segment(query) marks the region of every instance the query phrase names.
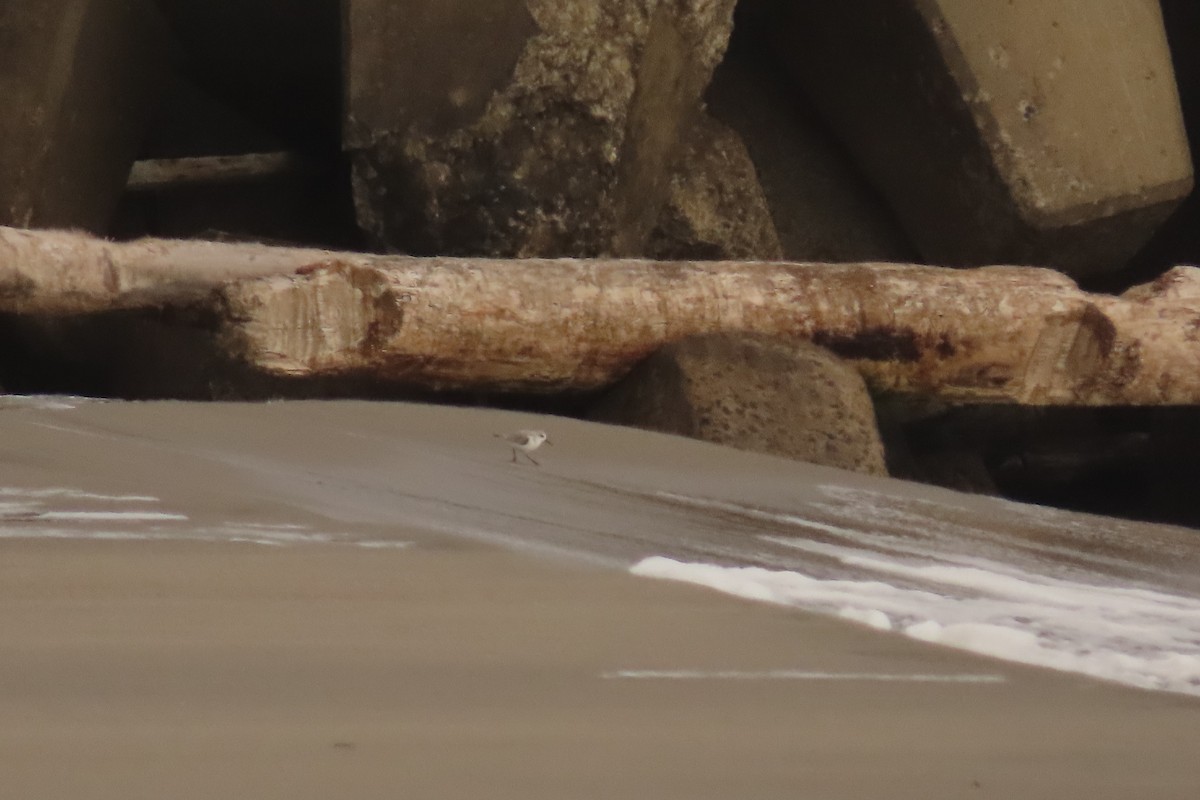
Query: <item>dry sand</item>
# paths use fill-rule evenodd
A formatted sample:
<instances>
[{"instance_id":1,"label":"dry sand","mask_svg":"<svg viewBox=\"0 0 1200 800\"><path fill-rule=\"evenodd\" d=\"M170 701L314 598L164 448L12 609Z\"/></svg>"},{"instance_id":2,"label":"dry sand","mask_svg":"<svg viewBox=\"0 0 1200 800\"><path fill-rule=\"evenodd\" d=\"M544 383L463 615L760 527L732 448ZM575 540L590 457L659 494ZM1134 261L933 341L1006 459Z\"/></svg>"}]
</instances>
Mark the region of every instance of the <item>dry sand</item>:
<instances>
[{"instance_id":1,"label":"dry sand","mask_svg":"<svg viewBox=\"0 0 1200 800\"><path fill-rule=\"evenodd\" d=\"M0 486L156 497L158 502L127 500L117 505L187 516L186 522L11 522L76 538L0 538L0 795L15 798L613 798L1180 798L1200 797L1200 702L970 656L814 615L730 599L698 589L640 579L613 568L636 558L612 531L636 525L687 538L679 519L599 491L585 480L611 472L629 480L721 485L744 478L748 492L769 492L780 462L636 432L503 413L355 403L224 405L88 403L72 410L0 409ZM837 674L998 676L999 682L931 683L866 680L644 680L612 676L623 670L793 670ZM234 531L325 532L332 542L279 545L191 540L109 541L77 538L80 529L202 536L232 523ZM514 468L489 433L532 424L559 431L539 470ZM575 526L582 538L607 531L614 544L585 553L536 537L537 530ZM44 507L106 509L118 501L43 497Z\"/></svg>"}]
</instances>

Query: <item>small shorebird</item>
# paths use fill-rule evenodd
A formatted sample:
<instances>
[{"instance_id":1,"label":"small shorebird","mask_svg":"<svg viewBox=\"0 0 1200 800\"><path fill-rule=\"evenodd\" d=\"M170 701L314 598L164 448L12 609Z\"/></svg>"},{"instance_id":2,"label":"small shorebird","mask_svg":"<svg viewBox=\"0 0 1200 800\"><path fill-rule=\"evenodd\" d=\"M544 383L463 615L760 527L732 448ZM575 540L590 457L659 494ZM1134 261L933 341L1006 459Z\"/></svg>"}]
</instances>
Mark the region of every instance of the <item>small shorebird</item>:
<instances>
[{"instance_id":1,"label":"small shorebird","mask_svg":"<svg viewBox=\"0 0 1200 800\"><path fill-rule=\"evenodd\" d=\"M520 430L509 434L493 434L497 437L502 439L512 447L513 453L512 462L516 464L518 450L537 467L541 465L530 456L531 452L539 448L543 443L551 444L546 433L540 430Z\"/></svg>"}]
</instances>

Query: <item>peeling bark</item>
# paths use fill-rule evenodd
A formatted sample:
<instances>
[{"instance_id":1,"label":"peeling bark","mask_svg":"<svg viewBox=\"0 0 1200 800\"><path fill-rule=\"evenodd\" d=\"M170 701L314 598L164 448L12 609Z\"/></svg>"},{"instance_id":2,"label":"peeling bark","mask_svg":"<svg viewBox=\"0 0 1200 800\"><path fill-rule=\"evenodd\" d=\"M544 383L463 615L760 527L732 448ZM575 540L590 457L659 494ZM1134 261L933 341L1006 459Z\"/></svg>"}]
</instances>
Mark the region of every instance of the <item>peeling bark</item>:
<instances>
[{"instance_id":1,"label":"peeling bark","mask_svg":"<svg viewBox=\"0 0 1200 800\"><path fill-rule=\"evenodd\" d=\"M225 345L231 354L271 374L298 376L369 376L431 389L545 392L589 390L609 384L662 344L696 333L743 331L814 340L852 361L875 392L916 393L957 403L1010 402L1038 405L1163 405L1200 403L1200 269L1180 267L1119 297L1084 293L1060 273L1034 268L990 267L967 271L894 264L815 264L606 260L521 260L385 257L236 244L154 241L113 244L76 234L40 233L0 228L0 309L19 312L63 313L154 305L212 302L223 316Z\"/></svg>"}]
</instances>

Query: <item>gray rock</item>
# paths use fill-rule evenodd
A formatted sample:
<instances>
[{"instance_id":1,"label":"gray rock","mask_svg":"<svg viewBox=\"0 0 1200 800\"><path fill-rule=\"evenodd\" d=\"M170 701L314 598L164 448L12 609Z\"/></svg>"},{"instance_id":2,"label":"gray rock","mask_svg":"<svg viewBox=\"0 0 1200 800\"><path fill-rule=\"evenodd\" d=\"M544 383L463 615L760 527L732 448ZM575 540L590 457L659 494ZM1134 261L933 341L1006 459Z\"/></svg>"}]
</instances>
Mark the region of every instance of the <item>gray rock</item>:
<instances>
[{"instance_id":1,"label":"gray rock","mask_svg":"<svg viewBox=\"0 0 1200 800\"><path fill-rule=\"evenodd\" d=\"M649 257L661 260L742 260L774 261L783 260L783 254L755 167L742 141L734 131L706 115L694 126L679 164L672 175L668 199L661 212L648 246Z\"/></svg>"},{"instance_id":2,"label":"gray rock","mask_svg":"<svg viewBox=\"0 0 1200 800\"><path fill-rule=\"evenodd\" d=\"M780 68L764 55L762 45L740 31L735 34L729 53L718 67L705 97L710 114L735 131L744 143L757 174L785 260L809 262L913 261L919 258L889 207L854 165L843 147L834 139L807 100Z\"/></svg>"},{"instance_id":3,"label":"gray rock","mask_svg":"<svg viewBox=\"0 0 1200 800\"><path fill-rule=\"evenodd\" d=\"M469 0L348 0L347 18L345 147L353 153L355 197L360 226L386 248L417 253L532 256L641 255L668 192L671 170L713 69L728 43L734 0Z\"/></svg>"},{"instance_id":4,"label":"gray rock","mask_svg":"<svg viewBox=\"0 0 1200 800\"><path fill-rule=\"evenodd\" d=\"M1139 0L1047 0L1037 3L972 3L943 0L864 0L854 3L804 3L787 0L760 0L776 49L897 214L911 238L930 262L952 265L1022 263L1052 266L1079 277L1121 268L1192 188L1192 168L1159 4Z\"/></svg>"},{"instance_id":5,"label":"gray rock","mask_svg":"<svg viewBox=\"0 0 1200 800\"><path fill-rule=\"evenodd\" d=\"M662 348L640 364L592 407L592 418L691 437L722 444L870 474L887 474L872 402L860 374L826 350L807 343L749 334L719 334L691 337Z\"/></svg>"},{"instance_id":6,"label":"gray rock","mask_svg":"<svg viewBox=\"0 0 1200 800\"><path fill-rule=\"evenodd\" d=\"M4 0L0 9L0 224L22 227L81 228L102 234L107 229L155 105L166 68L166 30L152 3L140 0Z\"/></svg>"}]
</instances>

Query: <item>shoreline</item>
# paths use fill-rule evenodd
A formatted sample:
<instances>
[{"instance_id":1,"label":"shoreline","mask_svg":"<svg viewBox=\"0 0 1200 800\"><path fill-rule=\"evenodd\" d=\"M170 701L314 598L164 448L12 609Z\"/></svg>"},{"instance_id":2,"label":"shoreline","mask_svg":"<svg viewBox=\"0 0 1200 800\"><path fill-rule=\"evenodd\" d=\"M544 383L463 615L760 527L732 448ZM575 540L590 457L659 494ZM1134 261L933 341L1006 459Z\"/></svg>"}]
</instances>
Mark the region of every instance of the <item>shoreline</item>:
<instances>
[{"instance_id":1,"label":"shoreline","mask_svg":"<svg viewBox=\"0 0 1200 800\"><path fill-rule=\"evenodd\" d=\"M19 797L394 797L399 793L469 797L958 797L978 789L997 797L1188 798L1200 784L1193 732L1200 728L1200 699L1132 688L973 655L812 613L724 596L705 588L637 577L625 569L640 556L671 546L703 555L734 541L756 542L753 521L680 506L650 491L733 492L730 475L744 475L744 502L757 508L818 498L828 513L863 513L863 493L888 484L650 434L501 412L388 404L127 404L82 402L74 409L19 409L0 416L0 504L21 504L32 532L73 529L80 537L113 528L158 539L0 538L0 763L8 792ZM514 468L490 433L522 426L559 432L542 468ZM1156 576L1158 546L1189 547L1188 532L1148 527L1147 539L1115 537L1112 551ZM992 505L914 488L913 503L960 503L954 525ZM854 489L843 509L818 490L832 480ZM642 482L649 495L613 493L609 484ZM1012 541L1031 547L1044 535L1020 527Z\"/></svg>"}]
</instances>

